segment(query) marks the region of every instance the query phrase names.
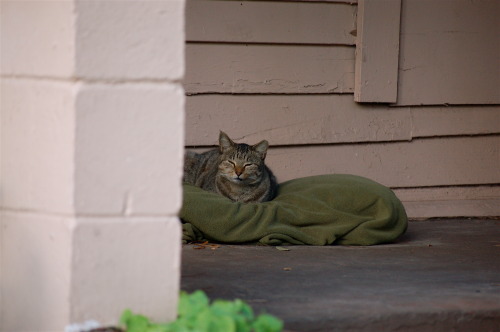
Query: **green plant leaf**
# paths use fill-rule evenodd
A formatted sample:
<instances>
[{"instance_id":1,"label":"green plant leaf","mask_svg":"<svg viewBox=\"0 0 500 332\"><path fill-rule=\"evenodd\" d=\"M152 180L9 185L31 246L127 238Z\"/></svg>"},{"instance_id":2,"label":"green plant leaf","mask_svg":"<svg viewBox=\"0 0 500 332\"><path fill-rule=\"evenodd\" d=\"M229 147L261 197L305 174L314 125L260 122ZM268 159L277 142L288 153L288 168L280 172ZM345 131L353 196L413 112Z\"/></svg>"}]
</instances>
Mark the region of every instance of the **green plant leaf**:
<instances>
[{"instance_id":1,"label":"green plant leaf","mask_svg":"<svg viewBox=\"0 0 500 332\"><path fill-rule=\"evenodd\" d=\"M260 314L262 315L258 316L253 325L255 332L281 332L283 329L283 322L275 317L271 315L267 314Z\"/></svg>"},{"instance_id":2,"label":"green plant leaf","mask_svg":"<svg viewBox=\"0 0 500 332\"><path fill-rule=\"evenodd\" d=\"M233 315L237 314L237 310L236 306L232 302L224 300L216 300L212 303L211 308L212 312L219 315Z\"/></svg>"},{"instance_id":3,"label":"green plant leaf","mask_svg":"<svg viewBox=\"0 0 500 332\"><path fill-rule=\"evenodd\" d=\"M127 332L143 332L147 331L149 326L150 326L150 322L148 318L142 315L137 314L133 314L131 310L127 308L123 313L121 317L120 322L126 326L126 328Z\"/></svg>"},{"instance_id":4,"label":"green plant leaf","mask_svg":"<svg viewBox=\"0 0 500 332\"><path fill-rule=\"evenodd\" d=\"M175 332L172 330L170 330L166 324L153 324L145 331L143 332ZM179 331L174 331L177 332L181 332Z\"/></svg>"},{"instance_id":5,"label":"green plant leaf","mask_svg":"<svg viewBox=\"0 0 500 332\"><path fill-rule=\"evenodd\" d=\"M220 331L229 332L236 332L236 325L234 320L231 315L225 314L218 314L214 312L211 308L200 313L198 317L196 326L200 328L201 331L212 332L222 332Z\"/></svg>"},{"instance_id":6,"label":"green plant leaf","mask_svg":"<svg viewBox=\"0 0 500 332\"><path fill-rule=\"evenodd\" d=\"M234 301L216 300L212 303L211 310L215 315L220 316L229 316L233 319L235 326L235 332L250 332L251 328L251 322L254 318L253 311L250 306L249 306L241 300L238 299Z\"/></svg>"},{"instance_id":7,"label":"green plant leaf","mask_svg":"<svg viewBox=\"0 0 500 332\"><path fill-rule=\"evenodd\" d=\"M253 310L248 304L241 300L237 299L233 301L221 300L216 300L211 304L206 294L202 291L197 291L191 294L181 291L178 308L178 317L175 321L165 324L156 324L151 322L147 317L134 313L128 309L123 312L120 321L126 328L126 332L240 332L280 332L283 328L283 322L272 315L264 314L255 318Z\"/></svg>"},{"instance_id":8,"label":"green plant leaf","mask_svg":"<svg viewBox=\"0 0 500 332\"><path fill-rule=\"evenodd\" d=\"M250 332L252 324L250 320L245 319L242 315L239 315L234 318L234 319L236 327L236 332Z\"/></svg>"},{"instance_id":9,"label":"green plant leaf","mask_svg":"<svg viewBox=\"0 0 500 332\"><path fill-rule=\"evenodd\" d=\"M243 301L239 299L237 299L234 301L234 305L237 307L237 311L243 315L246 319L250 321L254 319L254 314L252 308L247 304Z\"/></svg>"},{"instance_id":10,"label":"green plant leaf","mask_svg":"<svg viewBox=\"0 0 500 332\"><path fill-rule=\"evenodd\" d=\"M133 315L132 311L129 309L125 309L122 314L120 318L120 324L124 324L122 325L126 326L128 322Z\"/></svg>"},{"instance_id":11,"label":"green plant leaf","mask_svg":"<svg viewBox=\"0 0 500 332\"><path fill-rule=\"evenodd\" d=\"M190 332L194 331L189 327L189 324L187 320L183 319L177 319L177 320L167 324L165 324L166 332Z\"/></svg>"},{"instance_id":12,"label":"green plant leaf","mask_svg":"<svg viewBox=\"0 0 500 332\"><path fill-rule=\"evenodd\" d=\"M195 317L202 311L208 307L209 303L209 299L203 291L199 290L190 295L185 292L181 292L178 308L178 313L179 317L185 317L188 319Z\"/></svg>"}]
</instances>

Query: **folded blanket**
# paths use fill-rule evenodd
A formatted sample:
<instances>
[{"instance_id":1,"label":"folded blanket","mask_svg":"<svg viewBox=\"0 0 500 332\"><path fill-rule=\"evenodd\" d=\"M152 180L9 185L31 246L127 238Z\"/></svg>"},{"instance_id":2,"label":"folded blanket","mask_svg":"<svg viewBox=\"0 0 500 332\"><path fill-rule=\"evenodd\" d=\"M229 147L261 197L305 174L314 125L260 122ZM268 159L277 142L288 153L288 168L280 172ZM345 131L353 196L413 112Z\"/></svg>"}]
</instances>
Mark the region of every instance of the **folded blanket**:
<instances>
[{"instance_id":1,"label":"folded blanket","mask_svg":"<svg viewBox=\"0 0 500 332\"><path fill-rule=\"evenodd\" d=\"M405 232L407 227L407 218L403 205L390 189L368 179L353 175L333 174L294 179L281 184L276 198L271 202L245 204L231 201L224 197L187 184L184 185L184 200L180 216L183 221L183 242L207 240L224 243L260 243L270 245L291 244L324 245L340 244L345 245L374 245L393 241Z\"/></svg>"}]
</instances>

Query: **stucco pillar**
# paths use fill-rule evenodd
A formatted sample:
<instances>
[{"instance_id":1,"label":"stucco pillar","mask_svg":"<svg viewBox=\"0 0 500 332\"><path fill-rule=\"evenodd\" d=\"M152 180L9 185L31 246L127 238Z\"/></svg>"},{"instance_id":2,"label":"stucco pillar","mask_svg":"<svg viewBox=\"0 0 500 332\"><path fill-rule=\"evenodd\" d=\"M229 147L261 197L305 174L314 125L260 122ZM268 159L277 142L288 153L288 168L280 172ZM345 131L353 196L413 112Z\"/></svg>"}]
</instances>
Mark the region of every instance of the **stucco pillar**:
<instances>
[{"instance_id":1,"label":"stucco pillar","mask_svg":"<svg viewBox=\"0 0 500 332\"><path fill-rule=\"evenodd\" d=\"M93 319L105 324L115 324L126 307L159 321L165 321L175 317L180 275L180 226L177 215L182 199L181 185L184 125L184 92L180 82L184 74L184 0L144 1L0 1L1 31L1 63L0 262L0 331L63 331L67 324Z\"/></svg>"}]
</instances>

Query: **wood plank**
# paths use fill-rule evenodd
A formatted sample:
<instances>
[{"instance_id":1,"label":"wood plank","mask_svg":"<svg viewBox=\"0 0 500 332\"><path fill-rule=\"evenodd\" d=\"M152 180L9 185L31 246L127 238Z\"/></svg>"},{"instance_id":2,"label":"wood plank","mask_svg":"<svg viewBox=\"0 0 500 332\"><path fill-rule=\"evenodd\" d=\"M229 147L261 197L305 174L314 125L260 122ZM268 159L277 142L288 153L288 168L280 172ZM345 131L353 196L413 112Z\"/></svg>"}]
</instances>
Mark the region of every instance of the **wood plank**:
<instances>
[{"instance_id":1,"label":"wood plank","mask_svg":"<svg viewBox=\"0 0 500 332\"><path fill-rule=\"evenodd\" d=\"M500 45L499 30L500 2L495 0L475 0L434 1L407 0L403 1L401 28L401 47L397 105L475 104L500 104L500 69L498 60L500 56Z\"/></svg>"},{"instance_id":2,"label":"wood plank","mask_svg":"<svg viewBox=\"0 0 500 332\"><path fill-rule=\"evenodd\" d=\"M221 44L186 44L186 73L184 85L187 94L210 93L352 93L354 85L354 48L346 46L313 46L263 45Z\"/></svg>"},{"instance_id":3,"label":"wood plank","mask_svg":"<svg viewBox=\"0 0 500 332\"><path fill-rule=\"evenodd\" d=\"M456 106L440 107L410 107L413 128L412 137L426 137L452 135L470 135L493 134L500 133L500 106Z\"/></svg>"},{"instance_id":4,"label":"wood plank","mask_svg":"<svg viewBox=\"0 0 500 332\"><path fill-rule=\"evenodd\" d=\"M395 189L394 192L404 205L408 216L411 218L453 217L500 216L500 186L476 186L472 187L456 187L422 188L407 188Z\"/></svg>"},{"instance_id":5,"label":"wood plank","mask_svg":"<svg viewBox=\"0 0 500 332\"><path fill-rule=\"evenodd\" d=\"M295 145L409 140L422 137L496 134L500 133L500 107L463 106L449 107L410 107L396 108L383 105L364 105L353 102L350 95L199 95L186 98L186 145L191 146L203 146L215 144L220 130L226 131L236 139L251 142L267 138L272 145Z\"/></svg>"},{"instance_id":6,"label":"wood plank","mask_svg":"<svg viewBox=\"0 0 500 332\"><path fill-rule=\"evenodd\" d=\"M500 159L500 136L490 136L488 137L453 137L437 139L420 139L408 142L302 146L278 147L271 146L266 161L281 182L301 177L325 174L353 174L367 177L389 187L398 188L399 192L406 188L471 185L483 185L500 184L500 170L498 166ZM208 147L193 149L199 152L207 151ZM424 195L416 193L416 198ZM406 200L412 196L404 196Z\"/></svg>"},{"instance_id":7,"label":"wood plank","mask_svg":"<svg viewBox=\"0 0 500 332\"><path fill-rule=\"evenodd\" d=\"M420 139L408 142L361 144L303 146L293 147L272 147L268 153L267 162L281 182L295 178L313 175L336 173L346 173L364 176L372 179L390 187L412 187L470 185L500 183L500 170L498 166L500 161L500 136L488 136L486 137L458 137L435 139Z\"/></svg>"},{"instance_id":8,"label":"wood plank","mask_svg":"<svg viewBox=\"0 0 500 332\"><path fill-rule=\"evenodd\" d=\"M317 2L334 3L341 3L356 4L357 2L357 0L288 0L286 1L293 2ZM263 0L261 1L265 1L267 0ZM258 1L260 0L256 0Z\"/></svg>"},{"instance_id":9,"label":"wood plank","mask_svg":"<svg viewBox=\"0 0 500 332\"><path fill-rule=\"evenodd\" d=\"M398 64L401 0L386 0L382 1L372 0L360 0L358 4L356 57L355 76L355 85L354 100L358 102L371 102L394 103L397 99Z\"/></svg>"},{"instance_id":10,"label":"wood plank","mask_svg":"<svg viewBox=\"0 0 500 332\"><path fill-rule=\"evenodd\" d=\"M255 95L201 95L188 97L186 103L186 145L195 146L215 144L220 130L224 130L235 139L253 142L266 138L273 145L338 143L343 142L409 140L412 128L408 109L401 109L365 106L354 103L351 95L318 95L314 96L304 95L271 95L267 96Z\"/></svg>"},{"instance_id":11,"label":"wood plank","mask_svg":"<svg viewBox=\"0 0 500 332\"><path fill-rule=\"evenodd\" d=\"M222 42L261 43L325 44L333 44L354 45L355 39L353 32L356 28L356 6L342 3L273 2L265 1L197 1L191 0L186 2L186 31L187 41Z\"/></svg>"}]
</instances>

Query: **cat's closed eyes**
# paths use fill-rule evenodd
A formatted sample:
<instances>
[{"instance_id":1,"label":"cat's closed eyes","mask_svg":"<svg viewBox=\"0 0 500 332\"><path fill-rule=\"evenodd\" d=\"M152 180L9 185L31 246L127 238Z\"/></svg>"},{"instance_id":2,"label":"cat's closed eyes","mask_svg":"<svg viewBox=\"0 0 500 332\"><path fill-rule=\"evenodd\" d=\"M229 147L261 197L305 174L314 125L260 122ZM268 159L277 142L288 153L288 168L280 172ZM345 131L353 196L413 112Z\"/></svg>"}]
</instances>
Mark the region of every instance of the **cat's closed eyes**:
<instances>
[{"instance_id":1,"label":"cat's closed eyes","mask_svg":"<svg viewBox=\"0 0 500 332\"><path fill-rule=\"evenodd\" d=\"M265 140L252 146L243 143L239 144L232 141L226 133L220 131L218 148L200 154L189 151L185 152L184 177L184 182L197 186L203 189L223 195L234 201L247 203L252 202L262 202L271 200L275 197L278 185L274 176L264 162L269 144Z\"/></svg>"}]
</instances>

